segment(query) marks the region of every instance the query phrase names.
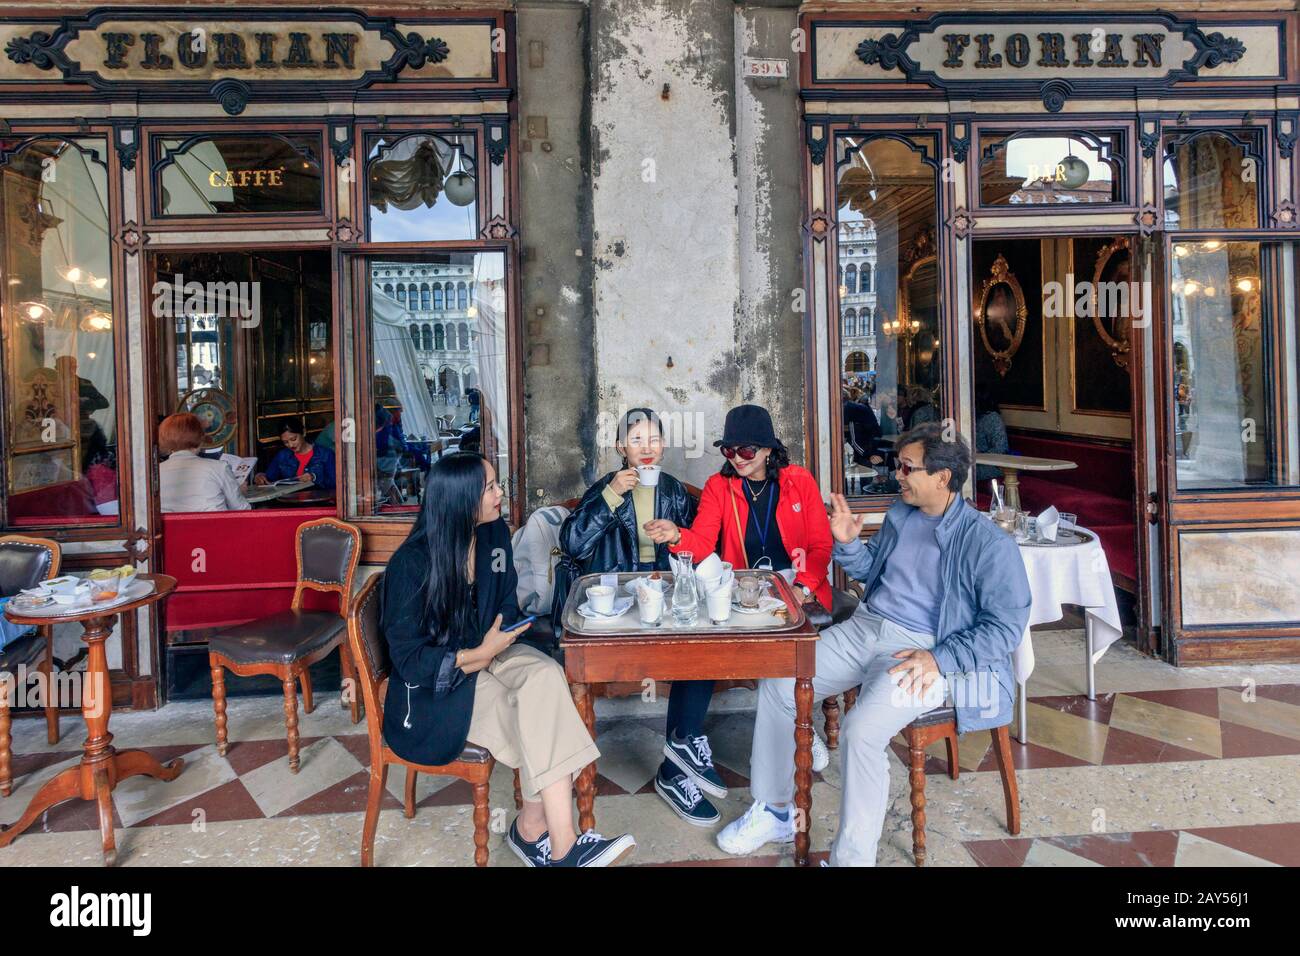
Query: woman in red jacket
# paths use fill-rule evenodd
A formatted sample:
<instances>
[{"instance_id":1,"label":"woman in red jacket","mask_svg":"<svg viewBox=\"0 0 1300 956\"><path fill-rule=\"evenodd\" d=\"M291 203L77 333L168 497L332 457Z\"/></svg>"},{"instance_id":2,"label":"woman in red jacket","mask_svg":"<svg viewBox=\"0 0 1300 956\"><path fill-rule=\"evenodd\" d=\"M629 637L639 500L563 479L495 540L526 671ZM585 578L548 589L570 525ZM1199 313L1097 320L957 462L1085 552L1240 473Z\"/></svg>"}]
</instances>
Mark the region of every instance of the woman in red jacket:
<instances>
[{"instance_id":1,"label":"woman in red jacket","mask_svg":"<svg viewBox=\"0 0 1300 956\"><path fill-rule=\"evenodd\" d=\"M829 522L818 483L806 469L790 463L786 447L776 438L768 410L756 405L741 405L727 412L723 438L716 442L726 459L719 473L709 478L703 489L696 518L689 528L680 528L665 519L651 522L646 526L653 540L667 542L671 552L690 551L697 562L716 550L736 568L769 568L776 571L793 569L795 589L805 600L815 598L828 610L833 602L828 574L833 542Z\"/></svg>"},{"instance_id":2,"label":"woman in red jacket","mask_svg":"<svg viewBox=\"0 0 1300 956\"><path fill-rule=\"evenodd\" d=\"M758 405L741 405L727 412L722 440L715 442L726 459L719 473L710 477L703 488L696 516L690 528L681 528L665 518L647 522L644 529L655 543L668 543L670 552L690 551L696 563L717 550L735 568L759 568L794 572L795 591L805 602L816 599L828 610L833 604L828 574L833 544L829 521L818 483L805 468L791 464L786 448L775 435L769 411ZM707 739L700 732L714 686L712 681L692 682L691 700L677 723L689 728L681 740L672 732L665 747L666 756L702 788L720 797L727 795L712 765ZM824 767L829 758L824 752L814 762Z\"/></svg>"}]
</instances>

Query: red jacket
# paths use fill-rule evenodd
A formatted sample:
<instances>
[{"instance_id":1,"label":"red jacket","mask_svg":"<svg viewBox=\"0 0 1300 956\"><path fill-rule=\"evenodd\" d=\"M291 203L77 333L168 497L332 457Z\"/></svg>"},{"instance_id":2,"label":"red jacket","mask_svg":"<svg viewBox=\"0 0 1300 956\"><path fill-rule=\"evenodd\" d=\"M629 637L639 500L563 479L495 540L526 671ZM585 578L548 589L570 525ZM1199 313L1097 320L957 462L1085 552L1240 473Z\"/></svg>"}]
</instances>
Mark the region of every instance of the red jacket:
<instances>
[{"instance_id":1,"label":"red jacket","mask_svg":"<svg viewBox=\"0 0 1300 956\"><path fill-rule=\"evenodd\" d=\"M795 581L808 587L826 609L832 606L831 586L828 576L833 544L829 521L817 482L807 470L797 465L787 465L779 470L779 495L775 518L784 547L797 571ZM690 551L697 563L716 550L721 536L721 557L738 569L747 567L743 544L749 513L749 502L742 490L742 479L713 474L703 488L696 517L690 528L681 528L681 542L669 548L671 552Z\"/></svg>"}]
</instances>

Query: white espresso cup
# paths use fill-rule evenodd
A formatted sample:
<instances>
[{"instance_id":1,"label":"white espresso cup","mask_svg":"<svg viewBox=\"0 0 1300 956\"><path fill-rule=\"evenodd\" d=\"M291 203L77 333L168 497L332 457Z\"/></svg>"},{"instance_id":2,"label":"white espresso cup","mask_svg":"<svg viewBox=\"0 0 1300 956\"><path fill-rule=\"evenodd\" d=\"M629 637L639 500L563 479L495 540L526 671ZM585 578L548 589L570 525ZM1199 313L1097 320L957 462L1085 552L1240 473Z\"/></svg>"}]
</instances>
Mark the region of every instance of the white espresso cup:
<instances>
[{"instance_id":1,"label":"white espresso cup","mask_svg":"<svg viewBox=\"0 0 1300 956\"><path fill-rule=\"evenodd\" d=\"M587 589L587 600L592 610L600 614L611 614L613 610L615 597L615 588L601 585L593 585Z\"/></svg>"},{"instance_id":2,"label":"white espresso cup","mask_svg":"<svg viewBox=\"0 0 1300 956\"><path fill-rule=\"evenodd\" d=\"M711 622L716 625L723 624L730 619L732 611L732 586L727 583L706 592L706 599L708 614Z\"/></svg>"},{"instance_id":3,"label":"white espresso cup","mask_svg":"<svg viewBox=\"0 0 1300 956\"><path fill-rule=\"evenodd\" d=\"M639 483L645 486L657 486L662 469L660 465L641 465L636 467Z\"/></svg>"},{"instance_id":4,"label":"white espresso cup","mask_svg":"<svg viewBox=\"0 0 1300 956\"><path fill-rule=\"evenodd\" d=\"M645 625L656 626L661 622L665 601L663 592L660 588L645 586L637 589L636 596L640 622Z\"/></svg>"}]
</instances>

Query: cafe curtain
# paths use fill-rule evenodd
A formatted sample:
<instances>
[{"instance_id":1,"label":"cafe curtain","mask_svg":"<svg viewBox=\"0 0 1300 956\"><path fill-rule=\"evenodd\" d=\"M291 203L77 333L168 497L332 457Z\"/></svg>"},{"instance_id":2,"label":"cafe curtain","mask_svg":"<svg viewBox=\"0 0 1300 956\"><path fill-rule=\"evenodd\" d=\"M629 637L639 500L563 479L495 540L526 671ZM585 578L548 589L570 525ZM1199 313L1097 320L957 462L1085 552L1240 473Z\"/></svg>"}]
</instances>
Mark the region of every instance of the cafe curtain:
<instances>
[{"instance_id":1,"label":"cafe curtain","mask_svg":"<svg viewBox=\"0 0 1300 956\"><path fill-rule=\"evenodd\" d=\"M386 376L391 379L402 407L402 427L407 438L436 438L438 434L436 415L425 383L408 329L410 315L395 299L373 290L371 300L372 336L375 362L374 374Z\"/></svg>"},{"instance_id":2,"label":"cafe curtain","mask_svg":"<svg viewBox=\"0 0 1300 956\"><path fill-rule=\"evenodd\" d=\"M506 377L505 370L506 332L504 312L503 279L478 280L475 285L474 304L477 310L477 348L478 386L481 394L481 418L490 423L492 432L490 442L485 435L484 450L495 448L502 454L508 449ZM503 462L497 462L499 470Z\"/></svg>"}]
</instances>

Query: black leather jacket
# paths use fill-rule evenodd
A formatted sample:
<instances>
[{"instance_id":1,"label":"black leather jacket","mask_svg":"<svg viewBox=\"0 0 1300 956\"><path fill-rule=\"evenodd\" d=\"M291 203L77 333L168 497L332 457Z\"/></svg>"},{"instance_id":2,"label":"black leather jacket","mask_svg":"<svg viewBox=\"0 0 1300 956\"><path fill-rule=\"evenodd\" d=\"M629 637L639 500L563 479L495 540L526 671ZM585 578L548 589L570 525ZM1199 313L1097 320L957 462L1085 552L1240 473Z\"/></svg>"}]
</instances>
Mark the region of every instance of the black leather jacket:
<instances>
[{"instance_id":1,"label":"black leather jacket","mask_svg":"<svg viewBox=\"0 0 1300 956\"><path fill-rule=\"evenodd\" d=\"M559 540L563 553L558 567L552 618L560 628L559 615L572 582L581 575L635 570L639 551L635 509L630 491L624 495L622 505L612 511L602 493L615 473L611 471L592 485L562 525ZM682 483L666 472L661 473L655 496L654 517L670 520L680 527L689 527L694 520L697 504ZM670 570L667 545L660 544L655 547L655 567L661 570Z\"/></svg>"}]
</instances>

